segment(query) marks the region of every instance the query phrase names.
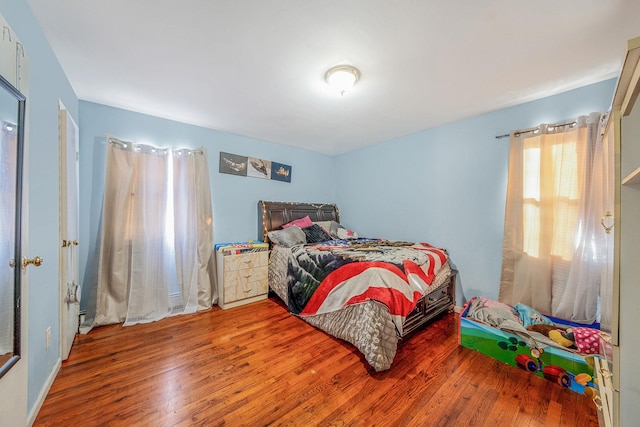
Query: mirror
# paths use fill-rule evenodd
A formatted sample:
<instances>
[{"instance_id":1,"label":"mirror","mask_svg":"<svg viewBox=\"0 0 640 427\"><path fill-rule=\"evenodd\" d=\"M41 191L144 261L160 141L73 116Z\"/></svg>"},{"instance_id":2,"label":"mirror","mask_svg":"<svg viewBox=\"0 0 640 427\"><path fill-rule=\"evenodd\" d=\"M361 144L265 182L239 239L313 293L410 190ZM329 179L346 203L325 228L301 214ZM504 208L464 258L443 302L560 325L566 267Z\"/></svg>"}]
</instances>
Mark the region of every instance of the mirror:
<instances>
[{"instance_id":1,"label":"mirror","mask_svg":"<svg viewBox=\"0 0 640 427\"><path fill-rule=\"evenodd\" d=\"M25 98L17 89L0 75L0 244L0 377L4 376L20 358L20 301L21 279L21 217L22 195L22 171L25 109Z\"/></svg>"}]
</instances>

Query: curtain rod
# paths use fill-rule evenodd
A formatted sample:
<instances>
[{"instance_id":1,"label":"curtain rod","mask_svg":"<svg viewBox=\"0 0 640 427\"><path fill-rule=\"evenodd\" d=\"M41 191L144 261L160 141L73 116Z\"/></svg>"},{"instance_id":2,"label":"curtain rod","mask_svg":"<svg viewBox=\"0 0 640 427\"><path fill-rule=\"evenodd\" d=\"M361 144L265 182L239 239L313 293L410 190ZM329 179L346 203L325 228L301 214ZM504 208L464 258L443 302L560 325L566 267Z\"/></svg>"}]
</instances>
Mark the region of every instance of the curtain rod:
<instances>
[{"instance_id":1,"label":"curtain rod","mask_svg":"<svg viewBox=\"0 0 640 427\"><path fill-rule=\"evenodd\" d=\"M124 147L127 147L127 142L125 142L116 138L109 136L107 136L107 142L111 143L115 143L120 145Z\"/></svg>"},{"instance_id":2,"label":"curtain rod","mask_svg":"<svg viewBox=\"0 0 640 427\"><path fill-rule=\"evenodd\" d=\"M126 148L128 144L136 145L135 143L123 141L117 138L111 136L107 136L107 143L114 143ZM185 148L177 149L179 148L173 148L173 150L178 152L185 151L189 153L195 153L199 154L204 155L204 148L193 149ZM153 147L159 150L165 150L168 148Z\"/></svg>"},{"instance_id":3,"label":"curtain rod","mask_svg":"<svg viewBox=\"0 0 640 427\"><path fill-rule=\"evenodd\" d=\"M562 123L550 124L546 125L548 130L552 130L556 127L573 126L577 124L577 121L574 121ZM540 127L536 127L532 128L519 130L514 132L514 136L518 137L520 135L536 131ZM494 138L499 139L509 137L510 135L509 133L501 135L498 135Z\"/></svg>"}]
</instances>

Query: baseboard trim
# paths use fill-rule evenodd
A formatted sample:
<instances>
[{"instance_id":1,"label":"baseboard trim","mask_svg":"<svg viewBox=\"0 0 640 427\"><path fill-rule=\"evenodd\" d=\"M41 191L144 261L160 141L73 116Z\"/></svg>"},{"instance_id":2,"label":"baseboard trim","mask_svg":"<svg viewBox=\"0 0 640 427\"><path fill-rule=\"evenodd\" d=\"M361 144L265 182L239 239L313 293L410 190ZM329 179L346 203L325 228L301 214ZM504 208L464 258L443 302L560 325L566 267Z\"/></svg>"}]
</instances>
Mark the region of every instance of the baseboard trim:
<instances>
[{"instance_id":1,"label":"baseboard trim","mask_svg":"<svg viewBox=\"0 0 640 427\"><path fill-rule=\"evenodd\" d=\"M58 358L56 363L45 383L42 388L39 395L37 400L30 411L28 415L28 426L31 427L35 421L36 418L54 381L57 375L61 368L61 358Z\"/></svg>"}]
</instances>

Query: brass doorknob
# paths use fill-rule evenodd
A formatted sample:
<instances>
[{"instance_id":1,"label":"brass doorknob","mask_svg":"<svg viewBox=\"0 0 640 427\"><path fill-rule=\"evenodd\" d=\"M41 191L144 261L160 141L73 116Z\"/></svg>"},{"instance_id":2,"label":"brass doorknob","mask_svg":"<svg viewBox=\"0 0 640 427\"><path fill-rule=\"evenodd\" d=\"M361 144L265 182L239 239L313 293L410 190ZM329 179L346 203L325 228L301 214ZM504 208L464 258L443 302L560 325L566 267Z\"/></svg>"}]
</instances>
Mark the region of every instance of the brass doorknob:
<instances>
[{"instance_id":1,"label":"brass doorknob","mask_svg":"<svg viewBox=\"0 0 640 427\"><path fill-rule=\"evenodd\" d=\"M42 264L43 260L40 256L36 256L36 257L32 259L28 259L27 257L24 257L21 265L23 269L30 265L35 265L33 266L38 267Z\"/></svg>"}]
</instances>

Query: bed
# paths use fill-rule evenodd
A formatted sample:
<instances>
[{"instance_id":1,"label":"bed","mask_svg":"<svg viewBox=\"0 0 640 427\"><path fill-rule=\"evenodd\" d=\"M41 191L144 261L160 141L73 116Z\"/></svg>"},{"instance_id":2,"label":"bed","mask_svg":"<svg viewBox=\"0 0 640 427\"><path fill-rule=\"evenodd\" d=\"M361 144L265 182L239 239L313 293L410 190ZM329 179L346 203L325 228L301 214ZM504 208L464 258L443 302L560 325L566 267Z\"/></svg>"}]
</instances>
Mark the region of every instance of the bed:
<instances>
[{"instance_id":1,"label":"bed","mask_svg":"<svg viewBox=\"0 0 640 427\"><path fill-rule=\"evenodd\" d=\"M339 211L335 204L258 201L259 239L269 243L271 248L268 277L270 290L282 300L292 314L333 336L353 344L362 354L369 365L376 371L384 371L390 368L396 353L399 340L404 339L442 314L451 311L455 304L455 283L456 271L451 269L446 251L424 243L390 241L360 237L340 225ZM327 233L318 238L311 231L319 228ZM284 233L296 236L289 242L282 242ZM285 231L293 222L295 233ZM298 240L300 229L304 230L305 236Z\"/></svg>"},{"instance_id":2,"label":"bed","mask_svg":"<svg viewBox=\"0 0 640 427\"><path fill-rule=\"evenodd\" d=\"M460 316L460 344L464 346L558 384L575 392L594 397L598 387L594 379L594 362L599 356L599 347L603 341L597 324L581 325L551 316L546 316L523 304L511 306L483 297L473 297L466 303Z\"/></svg>"}]
</instances>

